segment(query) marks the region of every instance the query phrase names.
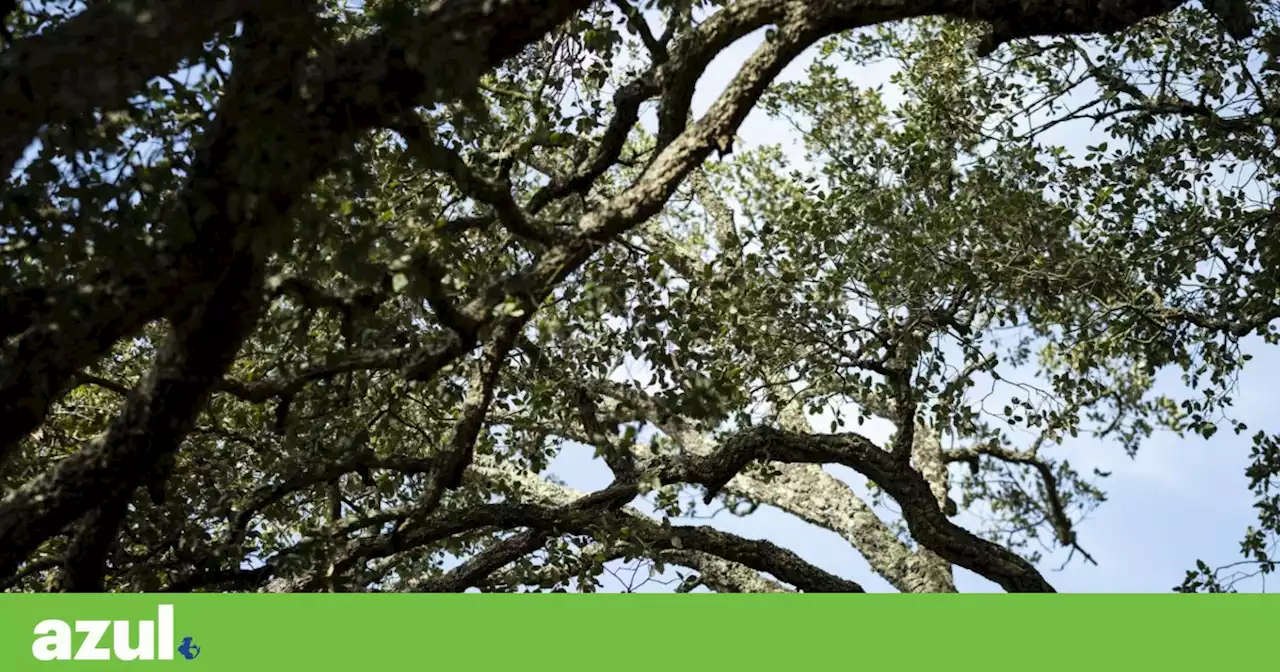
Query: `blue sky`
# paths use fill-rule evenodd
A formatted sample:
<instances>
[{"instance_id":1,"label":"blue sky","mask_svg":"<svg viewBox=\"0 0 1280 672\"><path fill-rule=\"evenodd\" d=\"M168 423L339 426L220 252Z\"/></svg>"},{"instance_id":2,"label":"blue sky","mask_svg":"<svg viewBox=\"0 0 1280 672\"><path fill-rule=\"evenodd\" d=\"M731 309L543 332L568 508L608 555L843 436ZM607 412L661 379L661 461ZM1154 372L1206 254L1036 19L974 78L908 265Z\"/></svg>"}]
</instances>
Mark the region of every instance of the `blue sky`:
<instances>
[{"instance_id":1,"label":"blue sky","mask_svg":"<svg viewBox=\"0 0 1280 672\"><path fill-rule=\"evenodd\" d=\"M1116 445L1083 438L1054 448L1053 456L1069 459L1079 472L1087 473L1094 467L1113 473L1103 484L1109 498L1076 527L1081 543L1100 564L1092 566L1077 559L1059 571L1067 551L1046 552L1041 567L1049 581L1063 592L1169 592L1200 557L1213 566L1235 562L1244 530L1256 520L1244 473L1253 430L1280 431L1274 412L1274 382L1280 374L1280 356L1257 340L1245 344L1254 359L1240 377L1233 417L1247 424L1251 432L1238 436L1225 428L1208 441L1197 437L1184 439L1168 431L1157 432L1132 460ZM887 583L872 573L860 555L836 534L813 526L765 505L746 519L722 514L709 524L751 538L765 538L789 548L823 569L860 582L870 591L891 591ZM736 72L738 67L762 39L760 31L738 42L719 56L701 80L695 99L695 114L705 110ZM611 472L585 448L567 448L548 470L575 488L592 491L608 484ZM785 122L775 121L756 110L740 129L739 150L766 144L796 145L798 136ZM1051 140L1072 149L1106 139L1100 132L1082 132L1079 126L1058 128ZM894 69L889 64L849 71L856 82L866 87L885 82ZM998 591L998 586L957 567L956 584L961 591ZM1176 375L1161 375L1153 393L1180 396L1185 390ZM812 54L800 58L783 73L783 79L801 78ZM862 493L862 478L840 467L828 469ZM884 423L866 426L872 439L884 440L890 428ZM1257 578L1237 586L1241 590L1265 590L1265 582ZM617 579L603 577L604 590L622 589ZM659 584L641 590L669 590ZM798 147L786 153L799 160Z\"/></svg>"}]
</instances>

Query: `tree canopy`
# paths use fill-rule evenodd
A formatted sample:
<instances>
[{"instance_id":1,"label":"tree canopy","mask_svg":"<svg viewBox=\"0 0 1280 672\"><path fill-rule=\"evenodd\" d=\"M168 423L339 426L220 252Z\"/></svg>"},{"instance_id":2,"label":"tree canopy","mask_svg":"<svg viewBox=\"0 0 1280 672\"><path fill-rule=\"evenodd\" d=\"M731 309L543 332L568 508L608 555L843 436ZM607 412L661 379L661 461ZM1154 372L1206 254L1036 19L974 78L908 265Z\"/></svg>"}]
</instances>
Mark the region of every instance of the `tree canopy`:
<instances>
[{"instance_id":1,"label":"tree canopy","mask_svg":"<svg viewBox=\"0 0 1280 672\"><path fill-rule=\"evenodd\" d=\"M0 227L0 587L31 591L457 591L594 590L621 562L678 578L677 590L863 592L863 586L768 540L739 536L700 518L751 515L764 504L839 535L900 592L954 592L957 566L1013 592L1052 592L1038 548L1068 548L1074 560L1092 562L1079 520L1106 500L1106 472L1073 468L1063 448L1076 441L1137 456L1154 431L1173 431L1194 442L1224 429L1239 435L1259 518L1239 549L1251 571L1270 573L1280 521L1280 435L1231 419L1236 379L1255 349L1275 345L1280 307L1280 9L1259 0L998 0L930 3L917 0L388 0L254 3L241 0L27 1L5 20L14 37L0 61ZM799 155L768 144L740 147L739 129L752 111L790 125L804 141ZM576 453L602 461L613 482L590 493L557 480L551 462ZM756 46L701 113L693 97L717 57L751 39ZM1204 561L1169 583L1184 591L1233 591L1234 583ZM892 90L864 84L860 71L890 63ZM1167 395L1155 379L1180 374L1185 395ZM1061 139L1096 136L1082 156Z\"/></svg>"}]
</instances>

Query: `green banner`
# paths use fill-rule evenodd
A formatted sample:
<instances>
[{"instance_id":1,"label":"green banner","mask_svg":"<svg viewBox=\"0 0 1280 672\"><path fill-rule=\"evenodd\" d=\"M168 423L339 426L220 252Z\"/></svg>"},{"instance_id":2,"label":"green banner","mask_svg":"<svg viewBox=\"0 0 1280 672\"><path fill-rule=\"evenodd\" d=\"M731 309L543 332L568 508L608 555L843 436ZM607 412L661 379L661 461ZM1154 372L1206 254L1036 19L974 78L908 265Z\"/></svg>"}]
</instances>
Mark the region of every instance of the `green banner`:
<instances>
[{"instance_id":1,"label":"green banner","mask_svg":"<svg viewBox=\"0 0 1280 672\"><path fill-rule=\"evenodd\" d=\"M168 665L204 670L518 670L531 669L582 670L808 670L877 668L1023 670L1030 667L1069 670L1226 669L1274 663L1273 643L1280 620L1280 599L1264 595L1089 596L709 595L0 595L0 671L39 669L79 662L97 667Z\"/></svg>"}]
</instances>

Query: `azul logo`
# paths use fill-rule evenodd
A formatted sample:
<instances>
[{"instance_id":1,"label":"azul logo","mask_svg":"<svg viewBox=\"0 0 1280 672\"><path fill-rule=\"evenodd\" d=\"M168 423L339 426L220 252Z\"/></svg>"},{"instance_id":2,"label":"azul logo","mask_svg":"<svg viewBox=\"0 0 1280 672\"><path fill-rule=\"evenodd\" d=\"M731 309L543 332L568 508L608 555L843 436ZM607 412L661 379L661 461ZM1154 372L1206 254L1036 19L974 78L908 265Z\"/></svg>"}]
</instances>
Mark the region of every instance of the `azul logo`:
<instances>
[{"instance_id":1,"label":"azul logo","mask_svg":"<svg viewBox=\"0 0 1280 672\"><path fill-rule=\"evenodd\" d=\"M111 621L77 620L72 625L63 620L51 619L42 621L35 626L34 633L37 637L32 645L32 655L40 661L70 660L118 660L125 661L148 660L174 661L174 651L187 660L195 659L201 651L191 637L184 637L180 646L174 646L174 610L172 605L159 605L156 621L146 620L135 623L122 620ZM76 647L75 634L83 636Z\"/></svg>"}]
</instances>

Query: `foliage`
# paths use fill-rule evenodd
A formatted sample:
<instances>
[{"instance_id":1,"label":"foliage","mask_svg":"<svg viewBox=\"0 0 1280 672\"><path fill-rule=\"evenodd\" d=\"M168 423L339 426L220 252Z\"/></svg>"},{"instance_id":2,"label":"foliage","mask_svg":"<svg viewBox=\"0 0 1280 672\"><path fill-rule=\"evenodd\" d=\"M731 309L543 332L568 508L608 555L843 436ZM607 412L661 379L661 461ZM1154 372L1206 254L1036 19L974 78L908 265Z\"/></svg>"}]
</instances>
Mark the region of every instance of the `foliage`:
<instances>
[{"instance_id":1,"label":"foliage","mask_svg":"<svg viewBox=\"0 0 1280 672\"><path fill-rule=\"evenodd\" d=\"M1274 204L1278 15L1257 2L1251 38L1225 36L1227 10L1133 1L1115 16L1064 17L1057 2L975 3L947 12L909 1L881 10L827 1L422 2L135 3L154 23L123 25L102 60L61 58L95 46L84 31L123 7L110 1L28 3L8 21L18 39L0 55L0 94L38 89L0 112L0 162L16 170L0 204L0 583L15 590L592 590L621 561L682 568L680 591L862 591L778 545L681 520L769 505L843 536L896 590L954 591L953 566L965 567L1011 591L1052 591L1039 569L1042 548L1064 547L1090 561L1075 524L1105 498L1102 472L1080 473L1055 448L1087 436L1115 441L1132 455L1157 426L1210 437L1225 418L1246 335L1274 342L1277 300ZM1268 573L1279 518L1276 436L1257 432L1250 476L1261 517L1242 547L1249 561ZM694 87L718 53L761 28L766 35L707 112L691 116ZM756 106L802 132L804 161L769 146L734 152L734 134ZM614 477L608 488L584 495L555 480L549 467L559 456L594 450ZM1105 126L1111 140L1076 158L1049 131L1084 120ZM895 95L859 85L850 68L893 59ZM1181 368L1195 395L1179 401L1152 393L1156 374ZM122 76L73 97L64 83L91 81L112 58ZM1182 589L1230 590L1203 562ZM774 81L802 53L816 55L801 81ZM866 488L837 479L822 465L844 465L866 478ZM869 418L894 426L884 442L870 439ZM1010 12L1037 29L1009 35ZM145 65L126 54L140 45L154 49Z\"/></svg>"}]
</instances>

